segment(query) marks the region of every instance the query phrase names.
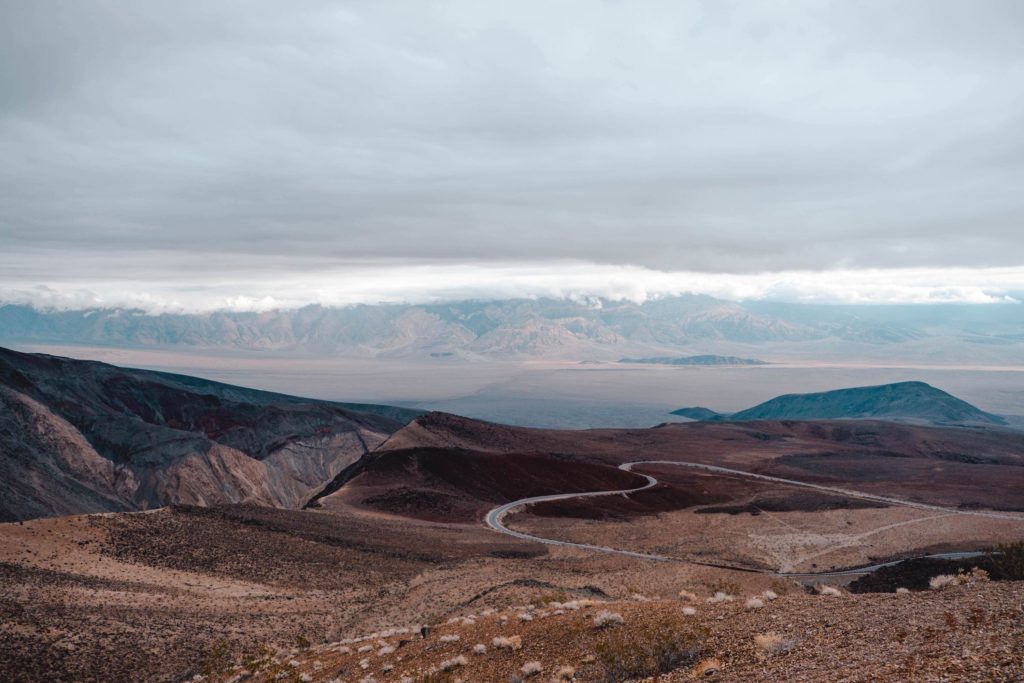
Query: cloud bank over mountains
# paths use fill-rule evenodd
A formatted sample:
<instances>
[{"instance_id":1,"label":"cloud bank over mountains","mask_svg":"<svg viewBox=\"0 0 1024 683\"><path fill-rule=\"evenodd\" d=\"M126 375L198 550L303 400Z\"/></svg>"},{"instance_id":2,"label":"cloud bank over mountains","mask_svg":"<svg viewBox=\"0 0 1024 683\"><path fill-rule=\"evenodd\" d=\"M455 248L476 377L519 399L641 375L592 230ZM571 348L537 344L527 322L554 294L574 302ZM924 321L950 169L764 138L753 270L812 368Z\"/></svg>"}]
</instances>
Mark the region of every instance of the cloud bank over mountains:
<instances>
[{"instance_id":1,"label":"cloud bank over mountains","mask_svg":"<svg viewBox=\"0 0 1024 683\"><path fill-rule=\"evenodd\" d=\"M196 274L174 282L168 274L142 280L69 282L44 286L0 281L0 303L28 304L41 309L134 308L148 312L263 311L296 308L310 304L339 307L354 304L401 303L417 304L449 301L536 298L568 299L600 305L600 299L637 302L689 293L705 294L721 299L843 304L1006 303L1024 300L1024 269L1006 268L976 269L925 269L810 271L749 274L715 274L691 272L664 272L632 266L540 262L532 264L400 264L354 265L332 270L312 270L304 274L263 272L231 277Z\"/></svg>"}]
</instances>

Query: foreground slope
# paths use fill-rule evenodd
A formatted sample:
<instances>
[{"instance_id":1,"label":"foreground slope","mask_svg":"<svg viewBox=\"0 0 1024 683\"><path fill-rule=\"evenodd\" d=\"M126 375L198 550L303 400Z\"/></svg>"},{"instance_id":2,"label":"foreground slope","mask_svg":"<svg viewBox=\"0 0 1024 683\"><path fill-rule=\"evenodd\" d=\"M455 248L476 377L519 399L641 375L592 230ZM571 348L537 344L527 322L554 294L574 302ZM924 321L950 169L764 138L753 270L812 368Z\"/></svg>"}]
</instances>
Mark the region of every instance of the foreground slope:
<instances>
[{"instance_id":1,"label":"foreground slope","mask_svg":"<svg viewBox=\"0 0 1024 683\"><path fill-rule=\"evenodd\" d=\"M909 381L875 386L848 388L824 392L782 395L737 413L725 414L716 413L705 408L683 408L672 412L678 415L702 420L715 419L735 421L768 420L813 420L870 418L892 420L912 420L940 424L971 424L1006 425L1006 419L982 410L924 382Z\"/></svg>"},{"instance_id":2,"label":"foreground slope","mask_svg":"<svg viewBox=\"0 0 1024 683\"><path fill-rule=\"evenodd\" d=\"M111 365L0 349L0 521L86 512L140 510L172 503L204 504L250 502L283 507L299 507L337 473L383 441L417 413L391 407L306 400L175 375L119 368Z\"/></svg>"}]
</instances>

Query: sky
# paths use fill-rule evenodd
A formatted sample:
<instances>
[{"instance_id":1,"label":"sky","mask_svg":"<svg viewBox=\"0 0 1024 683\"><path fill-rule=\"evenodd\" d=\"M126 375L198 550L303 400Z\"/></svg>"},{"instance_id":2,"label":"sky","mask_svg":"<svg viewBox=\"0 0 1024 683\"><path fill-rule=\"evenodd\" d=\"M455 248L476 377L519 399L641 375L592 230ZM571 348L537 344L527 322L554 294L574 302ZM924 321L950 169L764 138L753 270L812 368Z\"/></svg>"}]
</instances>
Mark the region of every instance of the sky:
<instances>
[{"instance_id":1,"label":"sky","mask_svg":"<svg viewBox=\"0 0 1024 683\"><path fill-rule=\"evenodd\" d=\"M724 297L848 303L1024 300L1024 4L1016 0L805 2L369 2L0 0L0 300L59 307L135 305L154 310L256 309L295 305L517 296L604 296L637 300L690 290Z\"/></svg>"}]
</instances>

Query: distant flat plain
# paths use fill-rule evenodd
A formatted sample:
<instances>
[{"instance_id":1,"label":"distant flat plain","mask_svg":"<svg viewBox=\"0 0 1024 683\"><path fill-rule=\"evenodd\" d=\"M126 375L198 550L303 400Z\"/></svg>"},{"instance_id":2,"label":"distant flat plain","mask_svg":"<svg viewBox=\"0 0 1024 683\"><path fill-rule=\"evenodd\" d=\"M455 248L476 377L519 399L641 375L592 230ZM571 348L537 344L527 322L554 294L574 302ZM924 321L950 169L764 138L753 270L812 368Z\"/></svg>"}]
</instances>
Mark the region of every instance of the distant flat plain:
<instances>
[{"instance_id":1,"label":"distant flat plain","mask_svg":"<svg viewBox=\"0 0 1024 683\"><path fill-rule=\"evenodd\" d=\"M46 353L197 376L260 389L329 400L388 403L451 412L475 418L524 426L570 428L611 427L647 427L675 419L668 412L679 407L698 405L725 412L742 409L783 393L799 393L910 380L922 380L991 412L1004 415L1024 415L1024 358L1019 365L917 365L907 362L786 360L763 366L670 366L542 360L491 361L487 360L319 357L291 354L169 348L134 349L64 345L14 345L17 350ZM752 351L747 355L772 361L772 354Z\"/></svg>"}]
</instances>

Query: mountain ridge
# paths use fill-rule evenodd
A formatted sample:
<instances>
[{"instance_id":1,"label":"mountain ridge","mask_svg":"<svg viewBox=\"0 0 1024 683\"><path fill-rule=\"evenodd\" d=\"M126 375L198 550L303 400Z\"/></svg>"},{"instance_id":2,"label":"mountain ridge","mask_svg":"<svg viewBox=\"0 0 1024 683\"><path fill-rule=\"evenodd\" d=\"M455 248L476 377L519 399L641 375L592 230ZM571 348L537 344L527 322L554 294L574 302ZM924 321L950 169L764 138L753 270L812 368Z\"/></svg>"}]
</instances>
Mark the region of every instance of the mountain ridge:
<instances>
[{"instance_id":1,"label":"mountain ridge","mask_svg":"<svg viewBox=\"0 0 1024 683\"><path fill-rule=\"evenodd\" d=\"M422 411L368 404L345 404L286 396L189 377L38 354L25 354L0 347L0 495L0 518L6 521L57 514L141 510L173 503L208 504L244 502L298 508L329 479L394 433Z\"/></svg>"},{"instance_id":2,"label":"mountain ridge","mask_svg":"<svg viewBox=\"0 0 1024 683\"><path fill-rule=\"evenodd\" d=\"M786 306L757 302L737 302L690 294L641 302L601 300L536 299L472 300L424 304L395 303L333 307L317 305L261 312L151 313L138 309L94 308L75 310L39 310L23 304L0 304L0 344L89 344L133 348L181 347L259 351L343 354L350 357L489 358L553 357L616 360L624 355L661 356L680 350L716 354L724 344L733 355L750 345L818 343L856 347L887 348L935 342L958 348L966 342L986 347L986 354L1001 358L1024 342L1024 305L992 304L979 311L963 305L897 306Z\"/></svg>"},{"instance_id":3,"label":"mountain ridge","mask_svg":"<svg viewBox=\"0 0 1024 683\"><path fill-rule=\"evenodd\" d=\"M670 413L693 419L715 421L796 420L859 419L871 418L878 419L919 420L936 424L980 424L1004 426L1008 423L1004 418L984 411L946 392L919 381L905 381L888 384L846 388L821 392L780 395L755 406L731 414L719 413L703 407L681 408Z\"/></svg>"}]
</instances>

